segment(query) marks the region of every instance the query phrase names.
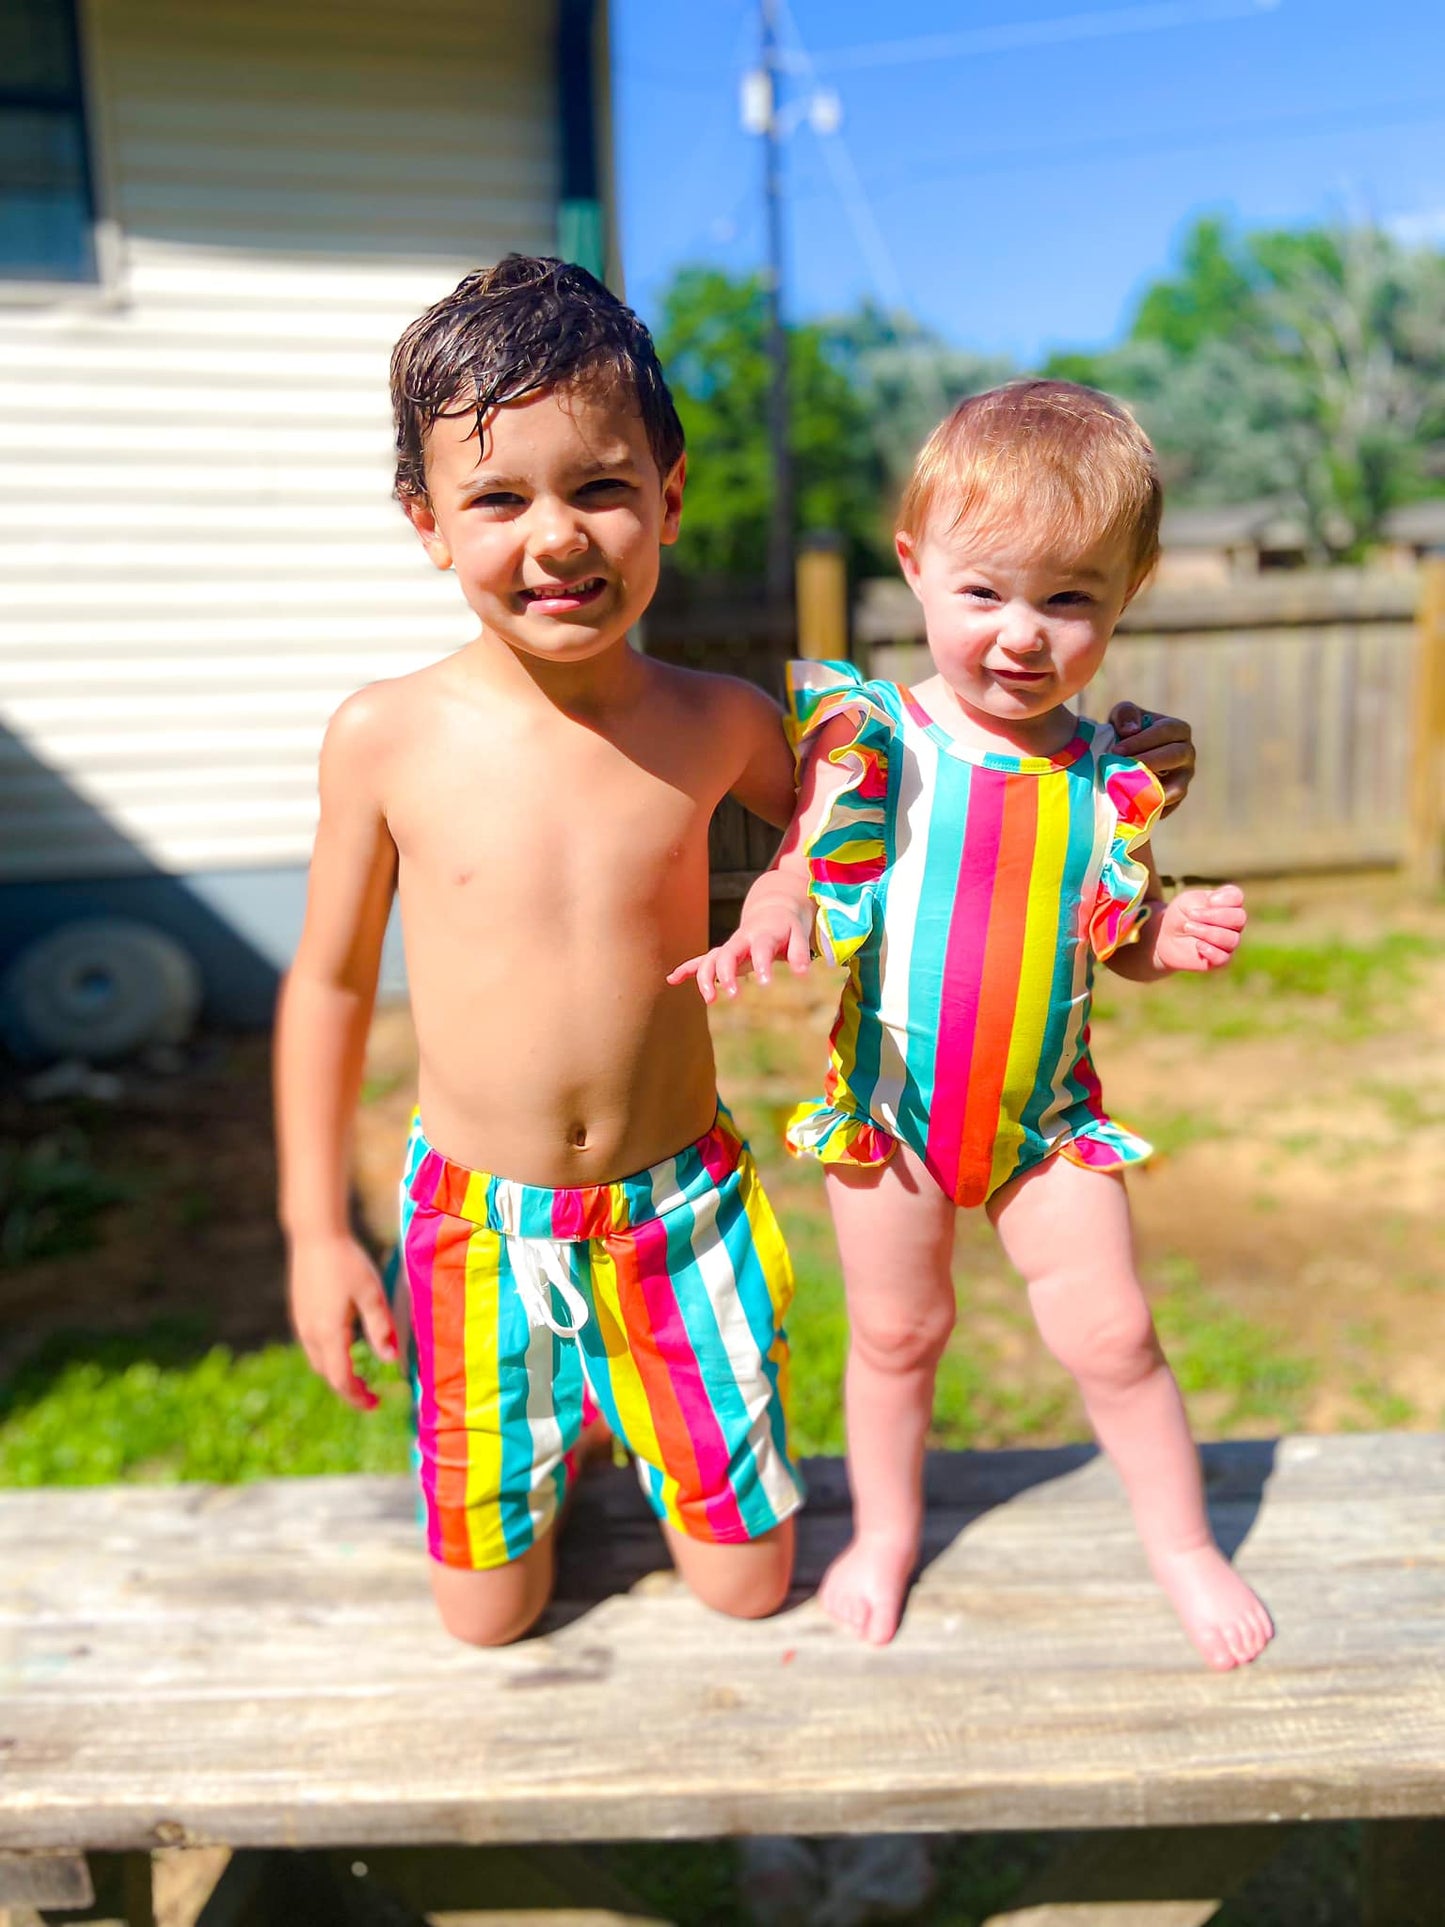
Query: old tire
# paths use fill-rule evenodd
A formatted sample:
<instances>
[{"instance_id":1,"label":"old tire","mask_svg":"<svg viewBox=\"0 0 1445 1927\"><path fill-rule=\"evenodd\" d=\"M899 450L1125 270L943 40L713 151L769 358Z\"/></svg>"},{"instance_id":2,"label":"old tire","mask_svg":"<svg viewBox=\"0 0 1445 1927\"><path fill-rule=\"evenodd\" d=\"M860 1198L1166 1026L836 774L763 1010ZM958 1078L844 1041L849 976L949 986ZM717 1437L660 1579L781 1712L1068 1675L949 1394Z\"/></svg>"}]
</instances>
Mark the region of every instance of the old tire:
<instances>
[{"instance_id":1,"label":"old tire","mask_svg":"<svg viewBox=\"0 0 1445 1927\"><path fill-rule=\"evenodd\" d=\"M154 926L120 919L98 918L66 923L30 945L13 960L0 984L0 1031L13 1053L27 1063L75 1057L93 1062L119 1058L151 1045L179 1043L188 1035L201 1004L200 972L188 951Z\"/></svg>"}]
</instances>

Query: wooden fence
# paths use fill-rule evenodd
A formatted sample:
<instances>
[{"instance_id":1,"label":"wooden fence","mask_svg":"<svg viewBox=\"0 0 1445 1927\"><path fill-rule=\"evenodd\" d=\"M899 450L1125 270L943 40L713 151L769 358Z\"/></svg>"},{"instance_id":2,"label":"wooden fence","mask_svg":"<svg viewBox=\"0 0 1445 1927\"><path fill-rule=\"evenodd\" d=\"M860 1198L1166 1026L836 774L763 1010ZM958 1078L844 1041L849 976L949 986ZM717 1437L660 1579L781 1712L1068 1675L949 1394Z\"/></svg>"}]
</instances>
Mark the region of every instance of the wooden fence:
<instances>
[{"instance_id":1,"label":"wooden fence","mask_svg":"<svg viewBox=\"0 0 1445 1927\"><path fill-rule=\"evenodd\" d=\"M1129 610L1083 707L1101 717L1120 696L1189 718L1198 745L1199 770L1188 804L1162 827L1156 840L1161 868L1176 876L1222 877L1363 866L1407 866L1427 888L1445 881L1445 558L1414 572L1269 573L1208 589L1152 589ZM673 583L649 612L645 647L663 658L743 675L780 695L783 660L795 649L789 629L770 616L760 596L728 584L707 589ZM863 583L853 609L853 654L871 673L907 683L929 673L918 605L901 580ZM718 811L712 835L714 926L726 930L749 880L770 858L776 835L733 805Z\"/></svg>"}]
</instances>

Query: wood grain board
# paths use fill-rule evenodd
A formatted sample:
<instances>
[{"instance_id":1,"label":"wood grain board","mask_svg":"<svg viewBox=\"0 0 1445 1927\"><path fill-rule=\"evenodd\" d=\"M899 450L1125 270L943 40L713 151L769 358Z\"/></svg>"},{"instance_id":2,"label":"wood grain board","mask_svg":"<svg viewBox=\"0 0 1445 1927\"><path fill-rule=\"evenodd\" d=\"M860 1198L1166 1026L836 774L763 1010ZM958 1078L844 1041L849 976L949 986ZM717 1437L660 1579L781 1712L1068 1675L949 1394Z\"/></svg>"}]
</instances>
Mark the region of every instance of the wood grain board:
<instances>
[{"instance_id":1,"label":"wood grain board","mask_svg":"<svg viewBox=\"0 0 1445 1927\"><path fill-rule=\"evenodd\" d=\"M1205 1451L1215 1525L1275 1614L1280 1635L1253 1669L1216 1677L1199 1664L1148 1577L1112 1470L1087 1450L940 1455L930 1461L927 1560L897 1643L877 1652L847 1639L805 1596L847 1530L846 1492L837 1462L813 1462L801 1531L799 1604L764 1624L727 1623L698 1606L667 1573L661 1542L627 1471L608 1471L584 1487L566 1539L558 1600L539 1634L507 1650L481 1653L450 1642L435 1622L406 1482L372 1478L296 1480L241 1487L128 1488L0 1493L0 1848L540 1842L798 1832L1190 1825L1445 1814L1445 1438L1384 1434L1221 1445Z\"/></svg>"}]
</instances>

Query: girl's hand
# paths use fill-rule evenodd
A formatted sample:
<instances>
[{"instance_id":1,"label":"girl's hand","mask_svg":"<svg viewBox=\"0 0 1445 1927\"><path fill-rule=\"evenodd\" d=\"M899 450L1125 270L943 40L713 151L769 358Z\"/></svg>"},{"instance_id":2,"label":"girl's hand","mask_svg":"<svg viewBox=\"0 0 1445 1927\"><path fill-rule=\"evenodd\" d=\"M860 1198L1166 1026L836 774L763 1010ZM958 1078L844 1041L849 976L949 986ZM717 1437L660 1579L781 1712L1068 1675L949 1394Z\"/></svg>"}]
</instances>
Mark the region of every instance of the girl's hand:
<instances>
[{"instance_id":1,"label":"girl's hand","mask_svg":"<svg viewBox=\"0 0 1445 1927\"><path fill-rule=\"evenodd\" d=\"M293 1238L290 1257L290 1298L294 1328L311 1365L347 1403L359 1410L372 1410L378 1403L377 1396L354 1369L351 1354L354 1323L359 1318L366 1339L378 1357L392 1363L399 1357L396 1331L378 1273L364 1249L348 1234Z\"/></svg>"},{"instance_id":2,"label":"girl's hand","mask_svg":"<svg viewBox=\"0 0 1445 1927\"><path fill-rule=\"evenodd\" d=\"M1108 721L1120 743L1120 747L1143 762L1162 783L1166 800L1163 815L1168 815L1184 800L1195 773L1196 756L1190 725L1182 719L1151 713L1128 701L1121 701L1112 708Z\"/></svg>"},{"instance_id":3,"label":"girl's hand","mask_svg":"<svg viewBox=\"0 0 1445 1927\"><path fill-rule=\"evenodd\" d=\"M783 955L796 975L806 974L811 961L811 910L804 914L780 902L748 913L731 939L700 956L685 961L668 974L667 983L677 985L693 977L706 1005L714 1003L719 992L736 997L739 973L750 965L760 984L768 984L775 959Z\"/></svg>"},{"instance_id":4,"label":"girl's hand","mask_svg":"<svg viewBox=\"0 0 1445 1927\"><path fill-rule=\"evenodd\" d=\"M1247 920L1242 890L1232 884L1212 889L1191 889L1180 892L1163 910L1154 946L1154 962L1166 969L1202 972L1222 968L1231 962Z\"/></svg>"}]
</instances>

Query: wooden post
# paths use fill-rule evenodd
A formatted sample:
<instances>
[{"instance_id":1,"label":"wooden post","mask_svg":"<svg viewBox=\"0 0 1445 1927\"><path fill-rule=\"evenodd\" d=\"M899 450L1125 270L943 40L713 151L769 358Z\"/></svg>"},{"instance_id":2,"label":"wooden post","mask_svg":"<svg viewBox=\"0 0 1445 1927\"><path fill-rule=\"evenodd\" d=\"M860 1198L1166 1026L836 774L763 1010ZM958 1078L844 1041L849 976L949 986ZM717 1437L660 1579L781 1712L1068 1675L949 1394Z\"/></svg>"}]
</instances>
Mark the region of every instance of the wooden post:
<instances>
[{"instance_id":1,"label":"wooden post","mask_svg":"<svg viewBox=\"0 0 1445 1927\"><path fill-rule=\"evenodd\" d=\"M848 656L848 592L843 537L827 531L810 533L803 538L796 559L796 589L798 652L803 658L845 660Z\"/></svg>"},{"instance_id":2,"label":"wooden post","mask_svg":"<svg viewBox=\"0 0 1445 1927\"><path fill-rule=\"evenodd\" d=\"M1411 728L1411 752L1409 776L1409 824L1407 862L1412 881L1423 890L1434 892L1445 883L1445 556L1427 558L1422 567L1417 633L1417 656Z\"/></svg>"}]
</instances>

